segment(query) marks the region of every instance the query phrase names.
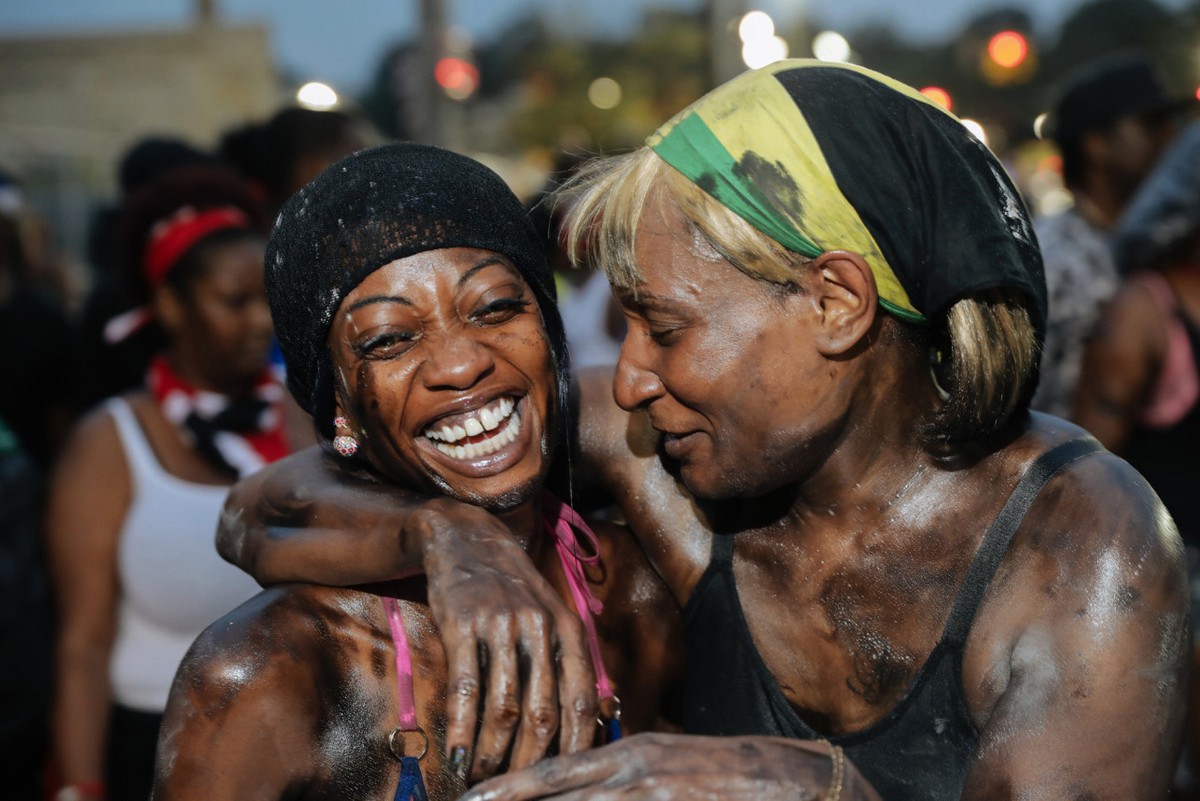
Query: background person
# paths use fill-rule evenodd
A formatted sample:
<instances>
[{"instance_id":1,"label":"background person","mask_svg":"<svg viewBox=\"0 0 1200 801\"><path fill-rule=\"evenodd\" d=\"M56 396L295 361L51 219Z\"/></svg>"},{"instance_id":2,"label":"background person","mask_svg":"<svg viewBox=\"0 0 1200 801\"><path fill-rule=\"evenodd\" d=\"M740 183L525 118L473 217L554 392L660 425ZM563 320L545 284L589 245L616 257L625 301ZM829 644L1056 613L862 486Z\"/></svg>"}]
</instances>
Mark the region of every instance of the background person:
<instances>
[{"instance_id":1,"label":"background person","mask_svg":"<svg viewBox=\"0 0 1200 801\"><path fill-rule=\"evenodd\" d=\"M1073 197L1073 205L1060 213L1036 220L1037 235L1044 256L1049 312L1038 387L1032 402L1033 408L1069 419L1079 381L1083 350L1103 304L1117 291L1118 271L1111 254L1111 232L1138 187L1177 132L1179 112L1188 101L1171 93L1155 65L1140 54L1124 53L1086 64L1070 76L1056 102L1048 126L1061 155L1064 184Z\"/></svg>"},{"instance_id":2,"label":"background person","mask_svg":"<svg viewBox=\"0 0 1200 801\"><path fill-rule=\"evenodd\" d=\"M60 619L52 728L54 769L65 799L147 799L150 790L158 728L172 678L187 647L208 623L258 590L252 580L220 561L211 540L229 486L239 477L287 453L280 403L284 392L267 368L272 332L263 286L263 241L256 226L256 205L239 178L227 170L199 167L165 173L142 190L128 205L124 225L128 268L143 275L146 323L162 326L168 346L150 364L144 390L127 393L97 408L80 423L56 468L51 485L46 526L48 555Z\"/></svg>"},{"instance_id":3,"label":"background person","mask_svg":"<svg viewBox=\"0 0 1200 801\"><path fill-rule=\"evenodd\" d=\"M613 795L794 797L828 791L812 784L804 744L827 738L888 800L1035 797L1160 798L1169 786L1189 669L1186 592L1178 534L1144 480L1074 425L1029 411L1046 308L1040 256L1024 207L996 158L951 115L911 88L860 68L797 59L741 75L689 107L633 154L598 164L578 185L570 241L609 274L630 325L613 380L580 376L582 465L608 490L685 613L684 735L646 734L589 752L556 758L476 787L467 798L605 797ZM380 577L424 563L436 617L453 622L470 610L543 605L542 622L559 619L510 550L490 549L492 569L514 576L504 593L489 578L449 590L449 577L493 530L465 527L447 544L459 513L444 507L397 510L390 525L356 531L348 496L313 479L288 488L297 497L283 518L321 521L322 531L291 537L256 525L279 517L278 496L230 500L244 516L222 536L225 552L264 577L298 575L330 581L373 569ZM533 624L506 642L481 621L473 632L443 630L454 688L482 687L485 700L513 679L461 668L457 655L556 636ZM336 552L352 560L349 543L379 540L400 555L327 572L314 569ZM452 691L447 747L474 737L475 710ZM581 692L565 678L558 694L569 702ZM479 738L495 736L486 718Z\"/></svg>"}]
</instances>

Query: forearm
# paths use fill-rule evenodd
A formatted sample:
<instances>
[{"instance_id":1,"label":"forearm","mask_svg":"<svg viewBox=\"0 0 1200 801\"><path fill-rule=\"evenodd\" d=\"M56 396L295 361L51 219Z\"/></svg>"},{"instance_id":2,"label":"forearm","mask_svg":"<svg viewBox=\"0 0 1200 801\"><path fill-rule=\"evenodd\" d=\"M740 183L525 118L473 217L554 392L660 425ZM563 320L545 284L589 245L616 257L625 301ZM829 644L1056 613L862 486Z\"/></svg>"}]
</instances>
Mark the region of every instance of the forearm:
<instances>
[{"instance_id":1,"label":"forearm","mask_svg":"<svg viewBox=\"0 0 1200 801\"><path fill-rule=\"evenodd\" d=\"M247 571L264 585L292 580L335 585L352 585L400 578L420 571L436 534L445 533L447 519L463 520L454 510L465 505L443 498L435 498L383 484L350 472L314 448L275 464L235 486L226 502L217 536L217 549L225 559ZM481 513L469 506L477 518Z\"/></svg>"},{"instance_id":2,"label":"forearm","mask_svg":"<svg viewBox=\"0 0 1200 801\"><path fill-rule=\"evenodd\" d=\"M104 766L110 710L110 695L108 661L109 650L100 646L59 641L55 698L52 710L52 748L59 785L65 785L104 780Z\"/></svg>"}]
</instances>

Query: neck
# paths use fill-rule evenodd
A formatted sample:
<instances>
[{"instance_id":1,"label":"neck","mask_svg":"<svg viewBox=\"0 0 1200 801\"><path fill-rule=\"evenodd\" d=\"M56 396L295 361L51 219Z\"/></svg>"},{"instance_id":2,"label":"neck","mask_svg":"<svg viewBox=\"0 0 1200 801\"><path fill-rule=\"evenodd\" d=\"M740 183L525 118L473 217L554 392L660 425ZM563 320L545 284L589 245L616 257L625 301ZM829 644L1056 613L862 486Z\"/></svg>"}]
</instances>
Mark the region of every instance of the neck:
<instances>
[{"instance_id":1,"label":"neck","mask_svg":"<svg viewBox=\"0 0 1200 801\"><path fill-rule=\"evenodd\" d=\"M876 344L874 356L865 359L843 418L825 448L826 456L814 472L798 486L792 512L807 515L835 516L858 510L871 512L881 504L888 505L938 461L921 439L920 425L940 404L925 357L905 347Z\"/></svg>"},{"instance_id":2,"label":"neck","mask_svg":"<svg viewBox=\"0 0 1200 801\"><path fill-rule=\"evenodd\" d=\"M531 499L510 510L493 513L509 528L517 542L528 552L534 553L541 538L540 534L543 529L543 516L541 498L541 493L537 491Z\"/></svg>"},{"instance_id":3,"label":"neck","mask_svg":"<svg viewBox=\"0 0 1200 801\"><path fill-rule=\"evenodd\" d=\"M257 377L247 379L235 382L214 380L196 367L191 361L185 358L178 349L170 349L165 355L168 363L177 376L198 390L217 394L232 398L240 398L252 395L257 381Z\"/></svg>"},{"instance_id":4,"label":"neck","mask_svg":"<svg viewBox=\"0 0 1200 801\"><path fill-rule=\"evenodd\" d=\"M1074 202L1077 213L1093 226L1106 232L1113 228L1120 214L1122 205L1106 183L1093 181L1087 189L1079 189L1074 194Z\"/></svg>"}]
</instances>

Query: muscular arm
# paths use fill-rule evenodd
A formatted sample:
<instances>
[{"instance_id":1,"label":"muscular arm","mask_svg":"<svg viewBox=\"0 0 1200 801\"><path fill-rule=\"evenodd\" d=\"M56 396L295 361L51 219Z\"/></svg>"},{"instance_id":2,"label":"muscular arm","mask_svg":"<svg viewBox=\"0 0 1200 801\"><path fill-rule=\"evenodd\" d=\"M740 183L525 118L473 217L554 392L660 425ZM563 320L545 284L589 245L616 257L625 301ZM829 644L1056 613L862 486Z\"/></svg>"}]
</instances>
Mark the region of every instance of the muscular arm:
<instances>
[{"instance_id":1,"label":"muscular arm","mask_svg":"<svg viewBox=\"0 0 1200 801\"><path fill-rule=\"evenodd\" d=\"M578 617L544 579L502 522L479 508L442 498L430 498L379 483L349 470L334 456L314 447L264 469L235 487L226 505L218 535L218 548L224 557L250 572L261 583L303 581L339 585L365 584L401 577L423 570L428 576L430 606L443 638L449 664L447 753L461 746L474 755L472 774L482 776L515 737L517 744L510 763L516 768L540 758L557 733L561 750L570 753L591 745L596 705L595 681ZM516 669L523 659L542 667L521 678ZM481 705L483 723L476 734ZM492 656L482 664L480 654Z\"/></svg>"},{"instance_id":2,"label":"muscular arm","mask_svg":"<svg viewBox=\"0 0 1200 801\"><path fill-rule=\"evenodd\" d=\"M1179 538L1157 499L1127 465L1111 456L1085 460L1057 487L1047 487L1047 504L1021 535L1006 571L999 574L977 622L964 662L964 685L969 697L988 698L989 711L981 722L981 747L964 792L965 799L1165 799L1181 734L1191 653L1186 589Z\"/></svg>"},{"instance_id":3,"label":"muscular arm","mask_svg":"<svg viewBox=\"0 0 1200 801\"><path fill-rule=\"evenodd\" d=\"M118 590L117 571L118 537L131 497L129 474L114 424L106 412L97 412L82 422L68 444L52 480L46 522L47 551L59 616L56 655L56 679L52 717L53 755L62 785L102 780L110 701L109 660L114 638Z\"/></svg>"}]
</instances>

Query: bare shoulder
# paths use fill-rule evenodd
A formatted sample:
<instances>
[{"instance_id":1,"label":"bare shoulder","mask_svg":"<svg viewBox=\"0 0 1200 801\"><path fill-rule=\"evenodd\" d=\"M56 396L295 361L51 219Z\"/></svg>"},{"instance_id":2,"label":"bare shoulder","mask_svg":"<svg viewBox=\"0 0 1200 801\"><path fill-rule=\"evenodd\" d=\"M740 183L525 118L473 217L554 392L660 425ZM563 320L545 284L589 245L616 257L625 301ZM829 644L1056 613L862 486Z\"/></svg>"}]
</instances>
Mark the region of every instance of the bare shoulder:
<instances>
[{"instance_id":1,"label":"bare shoulder","mask_svg":"<svg viewBox=\"0 0 1200 801\"><path fill-rule=\"evenodd\" d=\"M1167 707L1180 701L1187 666L1188 602L1182 543L1170 517L1148 484L1129 464L1106 450L1075 460L1050 479L1032 503L985 594L964 655L964 689L979 724L996 714L1010 726L1023 714L1046 716L1052 704L1105 721L1105 709L1123 714L1138 708L1162 724L1175 718ZM1064 421L1038 415L1027 436L1013 446L1024 460L1086 433Z\"/></svg>"},{"instance_id":2,"label":"bare shoulder","mask_svg":"<svg viewBox=\"0 0 1200 801\"><path fill-rule=\"evenodd\" d=\"M233 701L264 705L294 703L300 694L312 692L314 678L321 673L326 681L337 678L328 672L332 661L327 657L337 645L371 638L375 632L365 603L372 597L353 590L296 584L265 589L210 625L193 643L180 667L172 694L186 694L194 705L216 712L229 709Z\"/></svg>"}]
</instances>

